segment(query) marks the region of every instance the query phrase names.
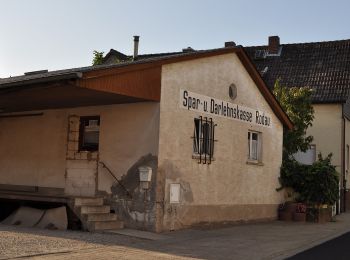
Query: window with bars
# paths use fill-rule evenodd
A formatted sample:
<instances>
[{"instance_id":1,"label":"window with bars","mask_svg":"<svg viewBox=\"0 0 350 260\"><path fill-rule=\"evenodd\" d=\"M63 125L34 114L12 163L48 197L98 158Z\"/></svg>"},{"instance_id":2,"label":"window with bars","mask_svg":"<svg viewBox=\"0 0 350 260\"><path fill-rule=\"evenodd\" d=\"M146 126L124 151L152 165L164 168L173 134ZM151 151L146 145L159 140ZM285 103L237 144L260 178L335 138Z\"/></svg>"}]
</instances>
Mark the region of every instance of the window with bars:
<instances>
[{"instance_id":1,"label":"window with bars","mask_svg":"<svg viewBox=\"0 0 350 260\"><path fill-rule=\"evenodd\" d=\"M215 126L211 118L204 117L194 118L194 124L193 147L193 155L199 159L199 163L206 163L210 164L213 158L214 148L214 130Z\"/></svg>"},{"instance_id":2,"label":"window with bars","mask_svg":"<svg viewBox=\"0 0 350 260\"><path fill-rule=\"evenodd\" d=\"M81 117L80 119L79 140L79 151L98 151L99 146L100 118L99 116L87 116L85 117Z\"/></svg>"},{"instance_id":3,"label":"window with bars","mask_svg":"<svg viewBox=\"0 0 350 260\"><path fill-rule=\"evenodd\" d=\"M261 138L261 133L252 131L248 131L248 160L253 161L261 162Z\"/></svg>"}]
</instances>

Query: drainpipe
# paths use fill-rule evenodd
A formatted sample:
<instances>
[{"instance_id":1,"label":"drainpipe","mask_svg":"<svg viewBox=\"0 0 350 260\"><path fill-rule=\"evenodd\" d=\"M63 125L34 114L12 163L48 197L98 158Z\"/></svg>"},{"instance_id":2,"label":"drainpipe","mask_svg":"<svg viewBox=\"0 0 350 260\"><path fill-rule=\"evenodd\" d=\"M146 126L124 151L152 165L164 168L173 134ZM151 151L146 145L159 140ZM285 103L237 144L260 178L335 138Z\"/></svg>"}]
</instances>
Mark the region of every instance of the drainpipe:
<instances>
[{"instance_id":1,"label":"drainpipe","mask_svg":"<svg viewBox=\"0 0 350 260\"><path fill-rule=\"evenodd\" d=\"M141 36L133 36L134 38L134 51L133 60L137 60L138 56L138 51L139 41L139 37Z\"/></svg>"},{"instance_id":2,"label":"drainpipe","mask_svg":"<svg viewBox=\"0 0 350 260\"><path fill-rule=\"evenodd\" d=\"M344 115L344 105L342 105L342 145L342 154L341 152L342 158L342 181L343 197L342 195L343 201L343 212L346 212L346 178L345 173L346 175L345 168L345 164L346 166L345 159L345 143L346 137L345 139L346 129L346 119Z\"/></svg>"}]
</instances>

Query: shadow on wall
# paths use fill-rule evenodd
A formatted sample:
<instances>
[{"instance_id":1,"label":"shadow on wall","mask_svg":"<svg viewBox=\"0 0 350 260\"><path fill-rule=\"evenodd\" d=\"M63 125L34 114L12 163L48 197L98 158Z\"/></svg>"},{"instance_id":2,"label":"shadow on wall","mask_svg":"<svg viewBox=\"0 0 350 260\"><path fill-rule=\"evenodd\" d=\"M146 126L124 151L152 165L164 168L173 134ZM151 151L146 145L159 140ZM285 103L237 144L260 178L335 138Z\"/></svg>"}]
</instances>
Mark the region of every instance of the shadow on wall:
<instances>
[{"instance_id":1,"label":"shadow on wall","mask_svg":"<svg viewBox=\"0 0 350 260\"><path fill-rule=\"evenodd\" d=\"M127 195L125 190L116 182L111 188L112 194L113 195L111 205L112 208L118 216L118 218L124 222L125 227L132 228L155 231L156 217L156 176L158 161L158 157L151 154L147 154L139 159L127 172L126 174L121 177L121 182L131 195L132 199ZM144 189L140 186L139 167L147 166L152 168L152 179L148 189Z\"/></svg>"}]
</instances>

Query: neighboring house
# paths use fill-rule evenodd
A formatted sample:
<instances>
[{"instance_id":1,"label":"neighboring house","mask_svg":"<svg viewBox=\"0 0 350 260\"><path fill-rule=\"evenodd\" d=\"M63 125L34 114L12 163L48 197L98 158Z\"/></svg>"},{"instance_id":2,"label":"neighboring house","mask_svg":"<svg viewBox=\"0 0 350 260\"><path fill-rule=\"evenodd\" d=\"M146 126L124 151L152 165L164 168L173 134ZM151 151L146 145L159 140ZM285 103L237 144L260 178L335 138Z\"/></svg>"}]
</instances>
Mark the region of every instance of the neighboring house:
<instances>
[{"instance_id":1,"label":"neighboring house","mask_svg":"<svg viewBox=\"0 0 350 260\"><path fill-rule=\"evenodd\" d=\"M173 230L203 223L220 223L277 219L277 205L283 201L283 194L276 191L282 158L283 129L293 127L291 122L265 84L243 48L229 47L215 50L191 52L108 65L96 66L58 71L32 73L0 80L0 199L31 200L66 203L80 218L85 228L90 230L122 227L122 221L128 227L157 231Z\"/></svg>"},{"instance_id":2,"label":"neighboring house","mask_svg":"<svg viewBox=\"0 0 350 260\"><path fill-rule=\"evenodd\" d=\"M350 84L350 40L346 40L322 42L287 44L280 44L280 40L278 36L270 36L268 46L257 46L245 48L252 61L260 72L267 86L272 89L277 79L280 79L280 85L288 87L309 87L313 89L312 101L315 114L315 118L313 122L313 126L308 129L307 134L314 137L313 144L306 153L299 153L295 156L299 161L309 164L313 163L316 159L319 152L325 156L333 152L332 163L337 166L337 170L340 174L341 180L341 202L340 210L344 212L346 207L350 207L350 193L343 192L350 187L347 182L349 167L350 123L350 98L349 94Z\"/></svg>"}]
</instances>

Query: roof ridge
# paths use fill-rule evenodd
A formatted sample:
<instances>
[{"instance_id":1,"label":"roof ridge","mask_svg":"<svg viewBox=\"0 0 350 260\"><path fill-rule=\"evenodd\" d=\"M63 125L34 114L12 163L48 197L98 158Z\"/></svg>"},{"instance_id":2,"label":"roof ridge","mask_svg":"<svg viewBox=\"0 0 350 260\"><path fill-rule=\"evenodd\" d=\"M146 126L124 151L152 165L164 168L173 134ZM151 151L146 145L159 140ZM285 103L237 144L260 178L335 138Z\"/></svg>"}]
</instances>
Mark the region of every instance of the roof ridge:
<instances>
[{"instance_id":1,"label":"roof ridge","mask_svg":"<svg viewBox=\"0 0 350 260\"><path fill-rule=\"evenodd\" d=\"M294 45L304 45L321 44L337 43L341 43L348 42L350 43L350 39L343 39L339 40L333 40L325 41L311 42L293 43L288 43L280 44L281 46ZM255 48L262 47L266 47L269 45L254 45L252 46L244 46L244 48Z\"/></svg>"}]
</instances>

